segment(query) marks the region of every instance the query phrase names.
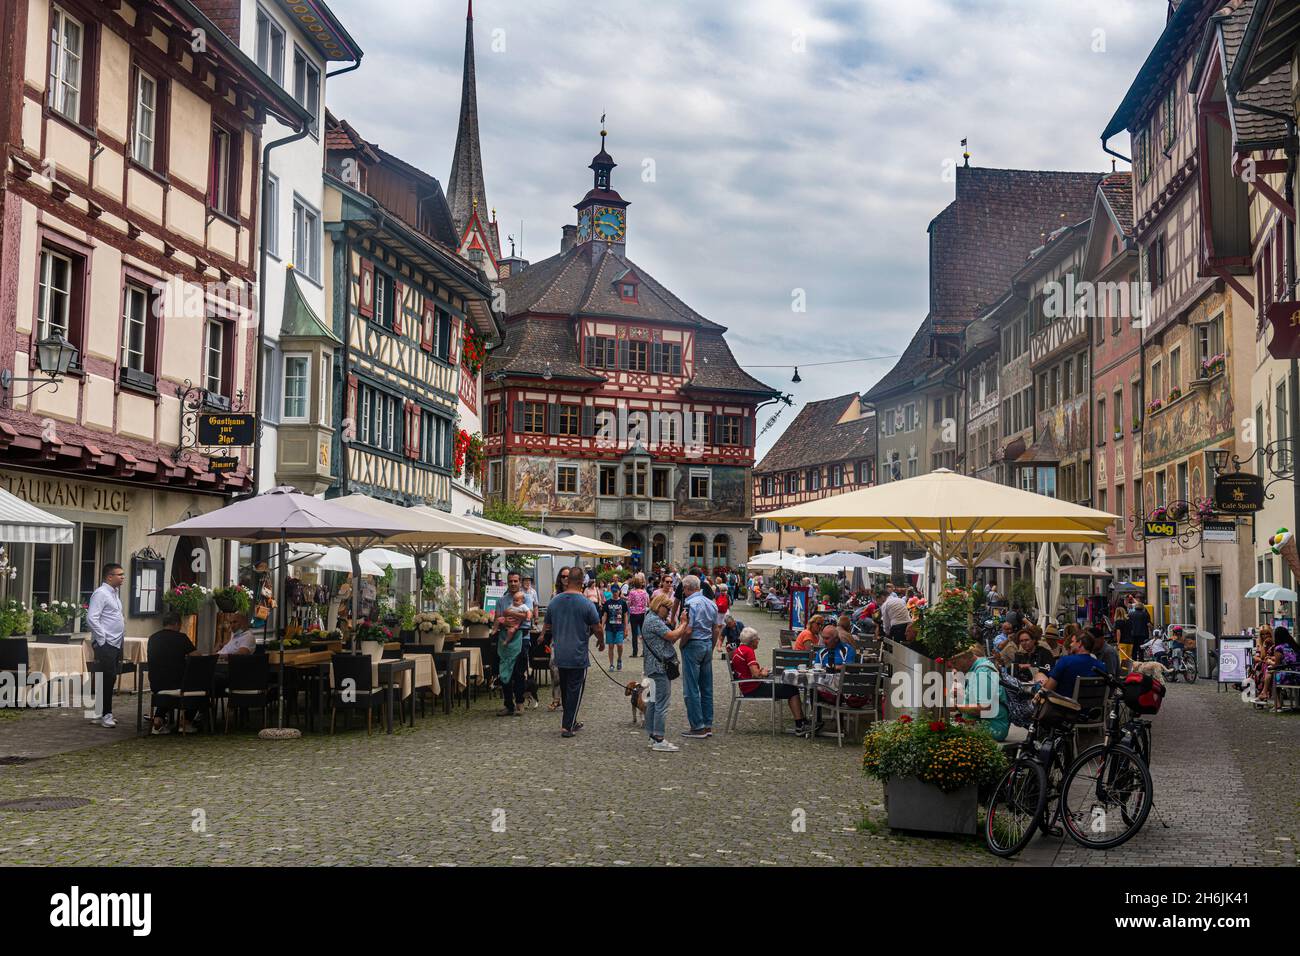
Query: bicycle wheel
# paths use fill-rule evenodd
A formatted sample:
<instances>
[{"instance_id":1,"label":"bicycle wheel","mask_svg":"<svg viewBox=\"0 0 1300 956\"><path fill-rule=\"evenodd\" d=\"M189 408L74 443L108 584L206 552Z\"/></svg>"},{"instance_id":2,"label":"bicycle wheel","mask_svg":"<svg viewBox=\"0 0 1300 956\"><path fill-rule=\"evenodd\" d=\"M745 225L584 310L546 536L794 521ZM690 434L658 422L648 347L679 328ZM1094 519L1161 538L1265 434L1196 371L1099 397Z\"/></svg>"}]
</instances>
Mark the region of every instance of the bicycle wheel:
<instances>
[{"instance_id":1,"label":"bicycle wheel","mask_svg":"<svg viewBox=\"0 0 1300 956\"><path fill-rule=\"evenodd\" d=\"M1056 740L1049 765L1045 768L1047 793L1043 809L1039 819L1039 828L1043 833L1059 836L1059 832L1053 833L1055 822L1060 812L1060 798L1063 791L1063 784L1068 771L1073 763L1073 746L1069 737Z\"/></svg>"},{"instance_id":2,"label":"bicycle wheel","mask_svg":"<svg viewBox=\"0 0 1300 956\"><path fill-rule=\"evenodd\" d=\"M1195 683L1197 676L1195 664L1188 664L1183 675L1188 683Z\"/></svg>"},{"instance_id":3,"label":"bicycle wheel","mask_svg":"<svg viewBox=\"0 0 1300 956\"><path fill-rule=\"evenodd\" d=\"M986 844L990 852L1001 857L1008 857L1020 852L1032 837L1045 806L1047 798L1046 773L1040 764L1025 760L1014 763L996 787L988 803L985 821Z\"/></svg>"},{"instance_id":4,"label":"bicycle wheel","mask_svg":"<svg viewBox=\"0 0 1300 956\"><path fill-rule=\"evenodd\" d=\"M1153 786L1148 766L1134 751L1126 747L1098 745L1081 755L1070 770L1063 785L1061 816L1067 832L1080 845L1094 849L1109 849L1121 845L1141 829L1150 811L1153 797Z\"/></svg>"}]
</instances>

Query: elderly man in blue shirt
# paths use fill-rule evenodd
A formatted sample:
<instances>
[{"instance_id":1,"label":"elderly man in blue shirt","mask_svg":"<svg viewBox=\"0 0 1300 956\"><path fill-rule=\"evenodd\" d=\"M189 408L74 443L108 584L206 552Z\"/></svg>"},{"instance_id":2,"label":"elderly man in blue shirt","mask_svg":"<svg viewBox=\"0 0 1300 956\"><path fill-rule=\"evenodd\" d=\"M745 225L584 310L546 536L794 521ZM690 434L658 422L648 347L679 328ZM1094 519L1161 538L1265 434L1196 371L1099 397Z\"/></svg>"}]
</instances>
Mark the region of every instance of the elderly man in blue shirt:
<instances>
[{"instance_id":1,"label":"elderly man in blue shirt","mask_svg":"<svg viewBox=\"0 0 1300 956\"><path fill-rule=\"evenodd\" d=\"M125 631L125 626L119 590L124 580L124 570L120 564L110 563L104 569L103 583L93 592L88 604L87 623L91 632L94 657L94 670L101 675L102 685L99 691L101 716L95 719L96 724L108 728L116 726L112 711L112 695L122 654Z\"/></svg>"},{"instance_id":2,"label":"elderly man in blue shirt","mask_svg":"<svg viewBox=\"0 0 1300 956\"><path fill-rule=\"evenodd\" d=\"M683 737L698 739L712 737L713 704L712 649L720 639L722 627L715 602L702 593L700 577L691 573L682 579L683 601L681 618L671 637L681 641L683 694L690 728L682 733Z\"/></svg>"}]
</instances>

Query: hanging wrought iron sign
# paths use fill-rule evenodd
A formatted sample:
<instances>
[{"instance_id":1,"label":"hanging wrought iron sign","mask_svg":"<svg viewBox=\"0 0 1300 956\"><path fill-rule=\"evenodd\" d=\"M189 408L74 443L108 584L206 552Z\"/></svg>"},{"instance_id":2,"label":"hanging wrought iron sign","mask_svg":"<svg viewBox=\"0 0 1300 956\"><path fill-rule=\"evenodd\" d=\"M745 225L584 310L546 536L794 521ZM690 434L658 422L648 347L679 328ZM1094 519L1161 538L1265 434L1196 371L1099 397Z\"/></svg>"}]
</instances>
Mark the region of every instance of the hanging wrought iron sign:
<instances>
[{"instance_id":1,"label":"hanging wrought iron sign","mask_svg":"<svg viewBox=\"0 0 1300 956\"><path fill-rule=\"evenodd\" d=\"M1265 491L1263 477L1247 472L1229 472L1218 475L1215 480L1214 491L1215 510L1225 514L1252 514L1263 509L1264 503Z\"/></svg>"}]
</instances>

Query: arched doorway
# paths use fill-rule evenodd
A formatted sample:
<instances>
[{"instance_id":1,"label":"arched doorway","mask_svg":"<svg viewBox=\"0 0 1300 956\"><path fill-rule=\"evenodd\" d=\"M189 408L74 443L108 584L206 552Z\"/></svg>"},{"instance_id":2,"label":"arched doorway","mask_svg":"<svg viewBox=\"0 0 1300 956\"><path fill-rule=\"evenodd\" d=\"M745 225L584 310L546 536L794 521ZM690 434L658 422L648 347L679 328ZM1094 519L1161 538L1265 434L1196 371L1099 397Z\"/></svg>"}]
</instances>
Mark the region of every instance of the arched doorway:
<instances>
[{"instance_id":1,"label":"arched doorway","mask_svg":"<svg viewBox=\"0 0 1300 956\"><path fill-rule=\"evenodd\" d=\"M206 584L208 578L209 558L206 541L200 538L186 536L178 539L172 560L170 583L173 587L182 584Z\"/></svg>"},{"instance_id":2,"label":"arched doorway","mask_svg":"<svg viewBox=\"0 0 1300 956\"><path fill-rule=\"evenodd\" d=\"M727 534L720 533L714 536L712 547L712 568L723 566L730 567L730 540Z\"/></svg>"},{"instance_id":3,"label":"arched doorway","mask_svg":"<svg viewBox=\"0 0 1300 956\"><path fill-rule=\"evenodd\" d=\"M687 553L688 565L693 569L703 567L706 559L706 538L704 534L698 532L691 535L688 542L688 549Z\"/></svg>"},{"instance_id":4,"label":"arched doorway","mask_svg":"<svg viewBox=\"0 0 1300 956\"><path fill-rule=\"evenodd\" d=\"M644 542L642 537L639 533L629 531L623 535L620 543L622 547L632 552L627 560L630 567L635 570L639 570L643 568L644 548Z\"/></svg>"},{"instance_id":5,"label":"arched doorway","mask_svg":"<svg viewBox=\"0 0 1300 956\"><path fill-rule=\"evenodd\" d=\"M657 566L667 563L667 540L665 534L659 533L653 536L651 545L652 555L651 559L653 564Z\"/></svg>"}]
</instances>

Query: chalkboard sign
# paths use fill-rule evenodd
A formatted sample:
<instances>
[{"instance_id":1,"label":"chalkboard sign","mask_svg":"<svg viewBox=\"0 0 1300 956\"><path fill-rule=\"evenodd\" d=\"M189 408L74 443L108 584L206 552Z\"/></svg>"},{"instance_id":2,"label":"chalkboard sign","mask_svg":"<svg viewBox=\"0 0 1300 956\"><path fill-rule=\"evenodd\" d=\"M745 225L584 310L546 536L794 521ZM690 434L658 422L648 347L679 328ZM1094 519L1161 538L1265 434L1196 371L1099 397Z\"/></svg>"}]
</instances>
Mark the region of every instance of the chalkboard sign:
<instances>
[{"instance_id":1,"label":"chalkboard sign","mask_svg":"<svg viewBox=\"0 0 1300 956\"><path fill-rule=\"evenodd\" d=\"M1218 683L1240 683L1246 679L1252 659L1254 640L1250 638L1222 638L1219 643L1219 662Z\"/></svg>"},{"instance_id":2,"label":"chalkboard sign","mask_svg":"<svg viewBox=\"0 0 1300 956\"><path fill-rule=\"evenodd\" d=\"M197 444L204 446L235 447L251 446L254 442L256 431L256 416L251 414L219 412L205 412L198 415L197 426Z\"/></svg>"},{"instance_id":3,"label":"chalkboard sign","mask_svg":"<svg viewBox=\"0 0 1300 956\"><path fill-rule=\"evenodd\" d=\"M1241 472L1234 472L1220 475L1216 478L1214 488L1214 506L1216 511L1228 514L1250 514L1263 509L1264 489L1262 476Z\"/></svg>"}]
</instances>

